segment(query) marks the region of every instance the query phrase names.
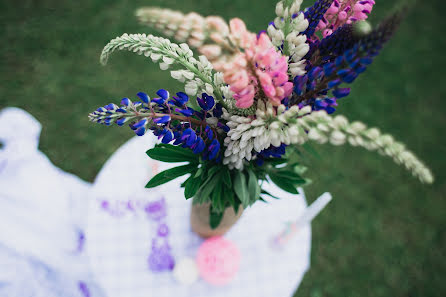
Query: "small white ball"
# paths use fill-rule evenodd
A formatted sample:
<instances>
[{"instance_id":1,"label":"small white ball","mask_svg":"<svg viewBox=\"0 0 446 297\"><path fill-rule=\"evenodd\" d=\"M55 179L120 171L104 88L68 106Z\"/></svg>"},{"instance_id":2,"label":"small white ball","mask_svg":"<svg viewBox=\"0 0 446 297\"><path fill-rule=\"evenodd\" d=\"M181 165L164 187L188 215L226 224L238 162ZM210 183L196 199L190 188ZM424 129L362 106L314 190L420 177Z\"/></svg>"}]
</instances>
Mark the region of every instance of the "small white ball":
<instances>
[{"instance_id":1,"label":"small white ball","mask_svg":"<svg viewBox=\"0 0 446 297\"><path fill-rule=\"evenodd\" d=\"M182 258L177 262L173 271L174 278L179 282L184 285L188 285L192 284L198 280L199 275L197 265L194 259L190 258Z\"/></svg>"}]
</instances>

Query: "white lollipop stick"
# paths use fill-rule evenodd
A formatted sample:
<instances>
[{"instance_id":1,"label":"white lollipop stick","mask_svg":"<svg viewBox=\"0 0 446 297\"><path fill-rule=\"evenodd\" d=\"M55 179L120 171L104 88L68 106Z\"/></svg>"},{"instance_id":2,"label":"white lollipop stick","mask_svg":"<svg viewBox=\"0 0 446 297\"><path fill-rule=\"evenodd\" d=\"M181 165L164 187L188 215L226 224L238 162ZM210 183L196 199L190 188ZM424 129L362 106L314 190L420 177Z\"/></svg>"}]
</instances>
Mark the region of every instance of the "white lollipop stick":
<instances>
[{"instance_id":1,"label":"white lollipop stick","mask_svg":"<svg viewBox=\"0 0 446 297\"><path fill-rule=\"evenodd\" d=\"M273 239L273 246L282 246L287 243L296 232L297 232L298 228L310 223L326 206L332 199L331 193L325 193L321 196L308 207L304 210L300 217L294 222L288 222L285 230L281 232L278 236Z\"/></svg>"},{"instance_id":2,"label":"white lollipop stick","mask_svg":"<svg viewBox=\"0 0 446 297\"><path fill-rule=\"evenodd\" d=\"M306 208L299 218L294 224L297 226L299 225L303 225L311 222L326 206L332 199L332 197L330 193L325 193L321 196L308 207Z\"/></svg>"}]
</instances>

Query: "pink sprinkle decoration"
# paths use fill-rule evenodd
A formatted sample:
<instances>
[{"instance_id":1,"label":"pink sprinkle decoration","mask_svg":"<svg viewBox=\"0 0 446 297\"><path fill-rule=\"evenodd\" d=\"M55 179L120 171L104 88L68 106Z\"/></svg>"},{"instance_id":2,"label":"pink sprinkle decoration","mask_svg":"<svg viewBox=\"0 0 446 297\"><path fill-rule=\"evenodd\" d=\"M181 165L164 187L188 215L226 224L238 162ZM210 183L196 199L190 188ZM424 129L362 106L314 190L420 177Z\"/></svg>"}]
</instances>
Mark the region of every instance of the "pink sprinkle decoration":
<instances>
[{"instance_id":1,"label":"pink sprinkle decoration","mask_svg":"<svg viewBox=\"0 0 446 297\"><path fill-rule=\"evenodd\" d=\"M199 272L202 278L209 283L214 285L221 286L230 282L234 277L239 269L240 259L240 253L238 247L230 241L221 237L212 237L203 242L198 251L197 258L197 264Z\"/></svg>"}]
</instances>

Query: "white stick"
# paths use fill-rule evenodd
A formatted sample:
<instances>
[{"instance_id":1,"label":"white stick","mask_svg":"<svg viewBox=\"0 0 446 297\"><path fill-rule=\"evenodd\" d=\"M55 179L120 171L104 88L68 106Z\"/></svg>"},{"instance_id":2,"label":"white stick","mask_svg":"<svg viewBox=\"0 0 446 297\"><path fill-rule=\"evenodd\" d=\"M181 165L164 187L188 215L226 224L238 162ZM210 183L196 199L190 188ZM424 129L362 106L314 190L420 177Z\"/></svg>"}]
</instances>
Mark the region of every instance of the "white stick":
<instances>
[{"instance_id":1,"label":"white stick","mask_svg":"<svg viewBox=\"0 0 446 297\"><path fill-rule=\"evenodd\" d=\"M332 199L332 197L330 193L325 193L322 195L308 207L306 208L299 218L295 223L295 226L298 226L306 224L311 222L326 206Z\"/></svg>"},{"instance_id":2,"label":"white stick","mask_svg":"<svg viewBox=\"0 0 446 297\"><path fill-rule=\"evenodd\" d=\"M287 223L287 227L277 237L273 238L272 243L273 247L277 248L278 247L283 247L297 231L301 226L308 224L321 212L332 199L331 193L325 193L322 195L308 207L305 209L297 221ZM300 193L305 200L304 192L302 189L298 189Z\"/></svg>"}]
</instances>

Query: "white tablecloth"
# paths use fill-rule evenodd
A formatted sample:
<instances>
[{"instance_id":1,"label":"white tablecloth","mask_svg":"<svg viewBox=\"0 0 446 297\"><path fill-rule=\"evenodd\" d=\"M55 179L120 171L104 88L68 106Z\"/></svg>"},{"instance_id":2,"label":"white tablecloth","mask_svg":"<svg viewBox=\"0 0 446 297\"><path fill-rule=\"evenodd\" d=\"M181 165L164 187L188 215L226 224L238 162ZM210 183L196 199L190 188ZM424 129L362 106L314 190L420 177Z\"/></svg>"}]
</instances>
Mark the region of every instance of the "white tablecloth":
<instances>
[{"instance_id":1,"label":"white tablecloth","mask_svg":"<svg viewBox=\"0 0 446 297\"><path fill-rule=\"evenodd\" d=\"M272 249L269 244L272 237L283 230L285 221L295 220L306 206L304 197L287 194L276 188L266 188L283 199L266 204L259 202L247 209L238 223L225 237L238 245L241 252L240 270L233 281L228 285L216 288L201 280L190 286L181 285L175 281L170 271L154 272L148 268L148 259L158 223L150 219L144 210L148 203L164 200L167 206L167 215L165 222L171 230L168 239L171 254L176 262L185 256L194 257L202 240L189 230L190 201L186 201L179 186L181 180L174 181L156 189L148 190L143 187L155 171L165 169L167 165L150 160L145 154L146 150L154 145L155 139L149 135L132 139L119 149L104 166L93 185L55 167L38 148L41 127L37 120L24 111L16 108L7 108L0 111L0 141L5 145L0 151L0 296L15 297L35 296L40 297L127 297L150 296L163 297L202 296L210 297L219 296L235 297L240 296L292 296L309 266L311 235L310 225L303 227L282 250Z\"/></svg>"},{"instance_id":2,"label":"white tablecloth","mask_svg":"<svg viewBox=\"0 0 446 297\"><path fill-rule=\"evenodd\" d=\"M207 297L222 296L228 297L249 296L263 297L292 296L310 265L311 230L309 225L303 227L282 250L273 249L270 244L272 238L283 230L285 222L296 219L306 206L305 197L288 194L275 187L267 186L267 190L282 198L268 203L257 202L254 206L246 210L240 220L225 237L235 243L241 251L241 259L240 270L232 282L222 287L215 287L201 280L191 285L182 285L175 281L171 272L153 272L149 269L147 260L150 253L152 240L155 236L157 223L149 219L144 209L147 204L164 198L167 205L167 217L166 222L170 230L168 239L172 254L176 261L184 257L194 257L202 240L190 230L189 217L191 201L185 201L180 184L184 179L176 180L154 189L144 189L145 185L155 171L167 169L170 165L152 160L145 154L146 150L154 146L154 137L148 136L133 138L123 146L108 160L95 181L90 202L87 236L87 248L94 274L97 278L109 297L129 296L133 297L146 296L169 297L203 296Z\"/></svg>"}]
</instances>

